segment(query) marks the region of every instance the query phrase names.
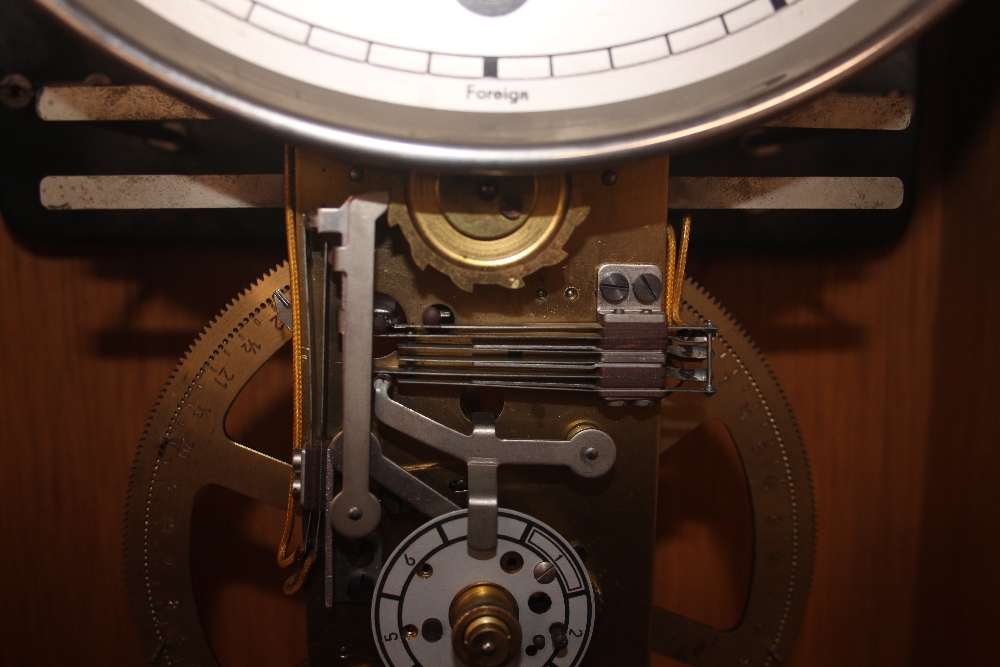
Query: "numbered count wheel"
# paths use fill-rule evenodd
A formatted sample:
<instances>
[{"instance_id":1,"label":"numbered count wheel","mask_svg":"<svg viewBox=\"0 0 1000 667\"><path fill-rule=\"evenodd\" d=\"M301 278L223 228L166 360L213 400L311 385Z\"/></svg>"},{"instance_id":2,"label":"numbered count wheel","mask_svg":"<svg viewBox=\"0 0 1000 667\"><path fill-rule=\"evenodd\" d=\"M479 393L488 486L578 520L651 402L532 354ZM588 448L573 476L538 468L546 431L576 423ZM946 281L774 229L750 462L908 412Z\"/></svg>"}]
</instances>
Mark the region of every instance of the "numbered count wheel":
<instances>
[{"instance_id":1,"label":"numbered count wheel","mask_svg":"<svg viewBox=\"0 0 1000 667\"><path fill-rule=\"evenodd\" d=\"M466 509L444 515L422 526L398 547L388 559L377 582L372 609L372 625L378 650L387 667L425 667L506 664L570 667L580 663L590 642L595 612L594 591L587 571L573 548L555 531L526 514L500 509L498 527L498 550L492 559L480 560L469 556L467 545L468 518ZM509 660L504 656L510 643Z\"/></svg>"}]
</instances>

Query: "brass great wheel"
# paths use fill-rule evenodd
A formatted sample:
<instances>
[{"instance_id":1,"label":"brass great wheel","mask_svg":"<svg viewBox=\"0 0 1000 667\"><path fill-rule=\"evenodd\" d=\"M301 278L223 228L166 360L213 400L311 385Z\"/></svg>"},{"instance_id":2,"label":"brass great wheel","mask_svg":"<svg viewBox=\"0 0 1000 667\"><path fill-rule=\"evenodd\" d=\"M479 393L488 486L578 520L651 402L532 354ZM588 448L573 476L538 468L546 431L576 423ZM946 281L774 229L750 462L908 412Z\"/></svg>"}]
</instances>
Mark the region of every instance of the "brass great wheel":
<instances>
[{"instance_id":1,"label":"brass great wheel","mask_svg":"<svg viewBox=\"0 0 1000 667\"><path fill-rule=\"evenodd\" d=\"M270 299L276 290L288 291L288 268L282 265L256 282L217 317L196 341L166 384L137 451L125 513L126 584L145 655L151 665L216 665L216 655L204 630L192 579L191 542L196 497L206 486L217 485L283 510L287 504L290 465L233 441L225 432L225 416L253 375L290 340L290 334L279 321ZM654 650L688 664L713 666L781 664L787 656L804 614L814 553L813 497L805 452L791 412L769 367L736 323L702 290L688 281L682 315L689 323L711 321L719 327L715 366L717 394L709 400L699 395L676 396L664 402L661 449L667 449L706 421L723 423L739 454L745 476L753 524L753 558L745 607L735 628L721 631L674 613L657 609L652 619ZM665 576L686 576L682 571Z\"/></svg>"},{"instance_id":2,"label":"brass great wheel","mask_svg":"<svg viewBox=\"0 0 1000 667\"><path fill-rule=\"evenodd\" d=\"M711 399L678 394L663 403L661 450L667 450L703 425L714 421L726 429L742 465L752 527L752 555L746 601L735 626L721 630L661 609L654 610L652 644L654 651L692 665L776 665L786 661L800 628L808 600L815 550L815 521L814 498L807 456L793 413L770 367L741 327L709 294L688 280L681 312L688 323L712 322L720 328L715 348L714 383L718 393Z\"/></svg>"},{"instance_id":3,"label":"brass great wheel","mask_svg":"<svg viewBox=\"0 0 1000 667\"><path fill-rule=\"evenodd\" d=\"M204 631L193 586L191 554L192 517L199 492L212 485L219 486L280 509L286 508L291 466L233 441L225 432L225 417L238 396L257 371L292 338L278 320L270 299L277 289L289 293L287 265L282 265L261 278L227 307L203 332L169 378L150 417L134 461L125 512L125 563L128 594L148 663L156 665L188 664L211 665L217 661Z\"/></svg>"}]
</instances>

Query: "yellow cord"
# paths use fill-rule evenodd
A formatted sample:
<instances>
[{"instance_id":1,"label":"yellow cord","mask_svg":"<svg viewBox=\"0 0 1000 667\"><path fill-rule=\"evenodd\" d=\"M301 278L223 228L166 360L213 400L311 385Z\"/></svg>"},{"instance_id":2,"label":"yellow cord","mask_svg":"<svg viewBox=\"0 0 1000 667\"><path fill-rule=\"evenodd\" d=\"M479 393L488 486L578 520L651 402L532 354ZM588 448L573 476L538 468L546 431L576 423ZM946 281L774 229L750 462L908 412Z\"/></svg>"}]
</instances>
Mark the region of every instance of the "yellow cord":
<instances>
[{"instance_id":1,"label":"yellow cord","mask_svg":"<svg viewBox=\"0 0 1000 667\"><path fill-rule=\"evenodd\" d=\"M691 217L685 215L680 242L680 246L676 254L676 268L673 272L673 286L671 292L672 303L668 318L675 324L685 324L680 316L680 308L682 300L682 292L686 269L686 261L690 239Z\"/></svg>"},{"instance_id":2,"label":"yellow cord","mask_svg":"<svg viewBox=\"0 0 1000 667\"><path fill-rule=\"evenodd\" d=\"M293 163L293 148L285 146L285 202L286 234L287 240L293 327L293 372L294 402L293 425L293 449L302 446L302 416L303 412L302 365L302 336L301 313L299 298L300 290L298 264L298 236L294 200ZM296 562L296 551L289 551L295 523L296 506L292 491L292 485L290 480L284 529L277 555L278 566L285 568ZM291 578L296 580L291 587L286 585L285 592L292 595L299 590L304 582L306 574L314 559L307 557L303 563L302 569Z\"/></svg>"},{"instance_id":3,"label":"yellow cord","mask_svg":"<svg viewBox=\"0 0 1000 667\"><path fill-rule=\"evenodd\" d=\"M302 588L306 580L306 576L316 557L315 551L312 551L305 559L299 571L295 573L288 578L283 586L283 592L287 595L293 595L299 592ZM299 550L295 553L298 555L301 550L301 544Z\"/></svg>"},{"instance_id":4,"label":"yellow cord","mask_svg":"<svg viewBox=\"0 0 1000 667\"><path fill-rule=\"evenodd\" d=\"M674 287L675 279L674 275L676 267L676 235L672 226L668 222L666 226L667 240L666 275L664 283L664 300L666 315L668 320L668 324L674 324L673 315Z\"/></svg>"}]
</instances>

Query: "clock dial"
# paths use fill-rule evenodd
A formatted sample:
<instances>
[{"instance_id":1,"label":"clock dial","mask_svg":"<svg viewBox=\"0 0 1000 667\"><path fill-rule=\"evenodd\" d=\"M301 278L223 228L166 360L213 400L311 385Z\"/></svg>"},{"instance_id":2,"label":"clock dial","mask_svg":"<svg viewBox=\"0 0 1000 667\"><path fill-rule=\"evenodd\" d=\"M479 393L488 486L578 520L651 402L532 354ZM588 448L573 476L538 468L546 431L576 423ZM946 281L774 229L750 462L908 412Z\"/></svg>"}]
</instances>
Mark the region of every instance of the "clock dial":
<instances>
[{"instance_id":1,"label":"clock dial","mask_svg":"<svg viewBox=\"0 0 1000 667\"><path fill-rule=\"evenodd\" d=\"M770 0L652 0L580 0L569 5L562 0L528 0L509 13L493 16L473 12L456 0L371 0L364 2L306 0L138 0L141 4L197 38L245 61L308 84L368 99L415 107L478 113L519 113L575 109L633 100L689 85L753 61L810 32L859 0L793 0L792 4Z\"/></svg>"},{"instance_id":2,"label":"clock dial","mask_svg":"<svg viewBox=\"0 0 1000 667\"><path fill-rule=\"evenodd\" d=\"M762 118L830 85L917 32L956 0L577 0L365 0L37 0L65 20L189 96L272 127L290 138L390 160L465 167L530 168L600 162L683 146Z\"/></svg>"}]
</instances>

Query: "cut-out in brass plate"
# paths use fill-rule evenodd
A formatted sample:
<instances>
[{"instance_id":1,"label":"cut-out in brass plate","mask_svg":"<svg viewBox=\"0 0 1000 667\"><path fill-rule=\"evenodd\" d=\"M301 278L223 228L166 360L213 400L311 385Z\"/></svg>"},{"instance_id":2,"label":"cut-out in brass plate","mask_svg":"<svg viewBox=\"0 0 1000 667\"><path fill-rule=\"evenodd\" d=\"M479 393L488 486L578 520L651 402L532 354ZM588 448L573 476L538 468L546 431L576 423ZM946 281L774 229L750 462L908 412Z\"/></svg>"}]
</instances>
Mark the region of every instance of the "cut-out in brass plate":
<instances>
[{"instance_id":1,"label":"cut-out in brass plate","mask_svg":"<svg viewBox=\"0 0 1000 667\"><path fill-rule=\"evenodd\" d=\"M561 175L481 177L415 173L410 174L406 189L406 203L396 201L390 206L389 223L401 228L410 246L412 257L421 270L430 266L447 275L463 290L471 291L474 284L493 284L515 289L524 286L524 277L544 267L556 264L568 256L563 247L576 227L586 219L590 208L574 200L569 177Z\"/></svg>"}]
</instances>

